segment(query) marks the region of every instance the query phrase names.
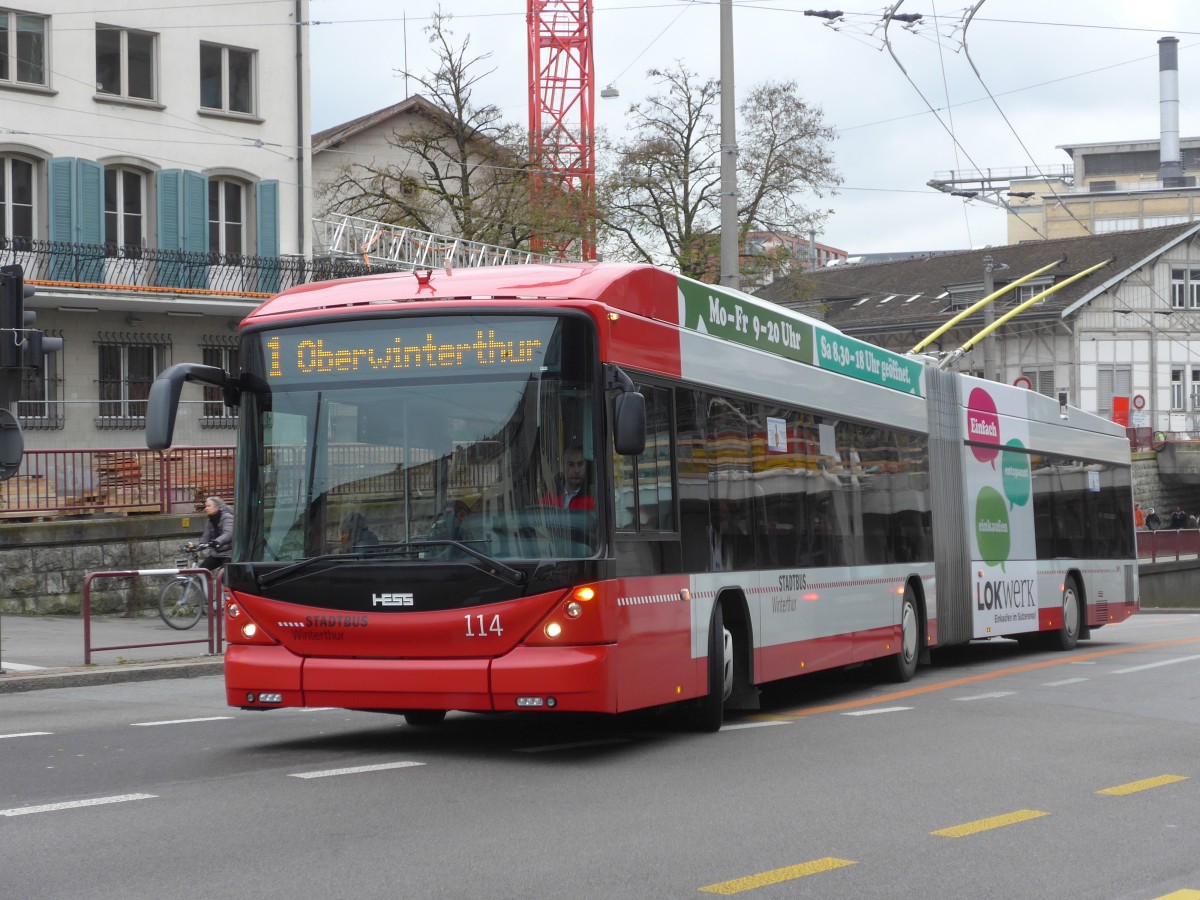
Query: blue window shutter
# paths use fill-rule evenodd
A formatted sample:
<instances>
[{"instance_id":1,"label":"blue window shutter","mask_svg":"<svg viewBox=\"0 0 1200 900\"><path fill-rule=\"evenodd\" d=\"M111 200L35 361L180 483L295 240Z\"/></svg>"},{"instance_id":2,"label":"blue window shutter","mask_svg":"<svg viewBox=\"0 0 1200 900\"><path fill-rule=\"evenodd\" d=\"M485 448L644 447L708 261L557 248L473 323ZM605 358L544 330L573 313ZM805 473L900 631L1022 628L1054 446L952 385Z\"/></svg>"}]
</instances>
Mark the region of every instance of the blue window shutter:
<instances>
[{"instance_id":1,"label":"blue window shutter","mask_svg":"<svg viewBox=\"0 0 1200 900\"><path fill-rule=\"evenodd\" d=\"M103 197L103 166L90 160L77 159L76 167L74 215L75 219L76 241L80 246L77 280L88 283L101 283L105 281L105 269Z\"/></svg>"},{"instance_id":2,"label":"blue window shutter","mask_svg":"<svg viewBox=\"0 0 1200 900\"><path fill-rule=\"evenodd\" d=\"M73 158L53 158L48 162L49 196L49 235L51 242L74 242L73 212L75 167Z\"/></svg>"},{"instance_id":3,"label":"blue window shutter","mask_svg":"<svg viewBox=\"0 0 1200 900\"><path fill-rule=\"evenodd\" d=\"M179 170L162 170L157 173L157 179L158 247L164 250L182 250L182 234L183 230L182 215L182 180L183 172Z\"/></svg>"},{"instance_id":4,"label":"blue window shutter","mask_svg":"<svg viewBox=\"0 0 1200 900\"><path fill-rule=\"evenodd\" d=\"M257 196L256 204L257 254L262 257L277 257L280 251L279 230L279 181L260 181L256 186Z\"/></svg>"},{"instance_id":5,"label":"blue window shutter","mask_svg":"<svg viewBox=\"0 0 1200 900\"><path fill-rule=\"evenodd\" d=\"M208 177L196 172L184 171L182 187L183 197L183 216L182 249L199 253L209 252L208 219Z\"/></svg>"},{"instance_id":6,"label":"blue window shutter","mask_svg":"<svg viewBox=\"0 0 1200 900\"><path fill-rule=\"evenodd\" d=\"M189 251L186 255L184 287L203 289L208 286L209 243L208 226L208 177L202 174L184 170L182 183L183 213L182 250Z\"/></svg>"},{"instance_id":7,"label":"blue window shutter","mask_svg":"<svg viewBox=\"0 0 1200 900\"><path fill-rule=\"evenodd\" d=\"M260 181L256 186L256 229L257 249L260 265L258 291L275 294L280 290L279 241L279 181Z\"/></svg>"},{"instance_id":8,"label":"blue window shutter","mask_svg":"<svg viewBox=\"0 0 1200 900\"><path fill-rule=\"evenodd\" d=\"M158 266L157 285L171 287L205 288L207 284L207 177L199 173L176 169L157 172L157 196L159 247L164 253Z\"/></svg>"},{"instance_id":9,"label":"blue window shutter","mask_svg":"<svg viewBox=\"0 0 1200 900\"><path fill-rule=\"evenodd\" d=\"M178 252L182 249L183 215L182 170L160 170L156 177L156 191L158 226L158 248L162 252L156 270L155 282L158 286L169 287L181 286L183 269L182 254Z\"/></svg>"},{"instance_id":10,"label":"blue window shutter","mask_svg":"<svg viewBox=\"0 0 1200 900\"><path fill-rule=\"evenodd\" d=\"M104 244L103 189L103 166L90 160L78 159L76 163L77 173L75 213L77 230L76 239L79 243L90 244Z\"/></svg>"},{"instance_id":11,"label":"blue window shutter","mask_svg":"<svg viewBox=\"0 0 1200 900\"><path fill-rule=\"evenodd\" d=\"M82 282L94 283L101 280L103 269L98 257L102 258L100 225L104 222L101 204L100 184L95 184L97 163L61 155L47 164L50 192L49 221L50 239L56 246L50 250L50 276L55 281ZM94 190L87 192L83 190L84 179ZM83 244L95 245L89 248Z\"/></svg>"}]
</instances>

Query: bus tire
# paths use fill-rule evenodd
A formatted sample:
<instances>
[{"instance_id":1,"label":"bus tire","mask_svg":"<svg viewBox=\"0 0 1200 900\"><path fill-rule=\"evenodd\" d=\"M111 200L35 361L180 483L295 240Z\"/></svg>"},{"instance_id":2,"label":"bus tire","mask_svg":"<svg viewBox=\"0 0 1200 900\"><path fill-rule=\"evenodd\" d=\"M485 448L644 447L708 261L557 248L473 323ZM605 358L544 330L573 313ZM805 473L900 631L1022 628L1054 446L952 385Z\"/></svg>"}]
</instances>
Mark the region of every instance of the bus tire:
<instances>
[{"instance_id":1,"label":"bus tire","mask_svg":"<svg viewBox=\"0 0 1200 900\"><path fill-rule=\"evenodd\" d=\"M732 692L734 665L732 634L724 627L722 609L719 602L715 603L711 621L708 654L708 693L698 700L689 718L692 729L701 732L717 732L722 726L725 701Z\"/></svg>"},{"instance_id":2,"label":"bus tire","mask_svg":"<svg viewBox=\"0 0 1200 900\"><path fill-rule=\"evenodd\" d=\"M1060 628L1048 635L1050 648L1065 651L1074 650L1079 639L1083 605L1078 583L1073 575L1068 575L1064 582L1062 600L1062 623Z\"/></svg>"},{"instance_id":3,"label":"bus tire","mask_svg":"<svg viewBox=\"0 0 1200 900\"><path fill-rule=\"evenodd\" d=\"M921 619L915 595L910 582L905 586L901 609L900 626L899 651L887 660L889 677L894 681L903 683L911 680L917 670L920 651Z\"/></svg>"},{"instance_id":4,"label":"bus tire","mask_svg":"<svg viewBox=\"0 0 1200 900\"><path fill-rule=\"evenodd\" d=\"M447 714L447 710L429 709L421 709L419 710L408 710L403 713L406 723L411 726L432 726L437 725L443 722Z\"/></svg>"}]
</instances>

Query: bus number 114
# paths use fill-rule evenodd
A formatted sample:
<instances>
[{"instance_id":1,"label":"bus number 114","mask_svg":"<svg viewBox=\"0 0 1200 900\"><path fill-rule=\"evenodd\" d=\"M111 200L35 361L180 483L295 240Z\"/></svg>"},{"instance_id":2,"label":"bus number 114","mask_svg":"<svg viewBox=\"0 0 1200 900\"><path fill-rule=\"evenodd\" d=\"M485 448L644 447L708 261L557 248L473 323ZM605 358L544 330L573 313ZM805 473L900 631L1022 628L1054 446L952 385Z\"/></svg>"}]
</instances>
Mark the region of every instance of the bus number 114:
<instances>
[{"instance_id":1,"label":"bus number 114","mask_svg":"<svg viewBox=\"0 0 1200 900\"><path fill-rule=\"evenodd\" d=\"M501 625L499 613L493 616L490 623L485 628L485 617L481 614L464 616L466 623L466 637L487 637L490 633L499 636L503 634L503 629Z\"/></svg>"}]
</instances>

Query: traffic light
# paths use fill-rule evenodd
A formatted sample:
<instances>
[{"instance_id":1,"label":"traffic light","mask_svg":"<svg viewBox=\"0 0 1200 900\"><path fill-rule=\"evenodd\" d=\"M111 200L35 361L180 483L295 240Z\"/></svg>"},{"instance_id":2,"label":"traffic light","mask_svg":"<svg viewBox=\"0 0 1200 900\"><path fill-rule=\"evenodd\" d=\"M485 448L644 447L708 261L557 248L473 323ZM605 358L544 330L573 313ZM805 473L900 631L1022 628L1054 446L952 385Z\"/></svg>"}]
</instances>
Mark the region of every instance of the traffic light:
<instances>
[{"instance_id":1,"label":"traffic light","mask_svg":"<svg viewBox=\"0 0 1200 900\"><path fill-rule=\"evenodd\" d=\"M15 369L23 366L22 344L24 336L24 297L23 270L20 265L0 266L0 369Z\"/></svg>"},{"instance_id":2,"label":"traffic light","mask_svg":"<svg viewBox=\"0 0 1200 900\"><path fill-rule=\"evenodd\" d=\"M63 338L47 337L36 327L37 311L24 309L24 301L35 294L35 289L24 284L22 267L18 265L0 267L0 370L7 369L32 368L40 370L43 366L46 354L60 351L63 346Z\"/></svg>"}]
</instances>

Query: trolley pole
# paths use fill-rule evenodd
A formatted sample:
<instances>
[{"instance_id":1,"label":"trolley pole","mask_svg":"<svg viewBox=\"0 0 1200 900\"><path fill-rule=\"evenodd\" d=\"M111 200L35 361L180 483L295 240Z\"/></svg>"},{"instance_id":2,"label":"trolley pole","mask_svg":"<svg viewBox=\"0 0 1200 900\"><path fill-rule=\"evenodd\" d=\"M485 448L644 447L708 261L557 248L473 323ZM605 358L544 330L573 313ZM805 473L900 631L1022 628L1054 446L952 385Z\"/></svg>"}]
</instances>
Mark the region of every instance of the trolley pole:
<instances>
[{"instance_id":1,"label":"trolley pole","mask_svg":"<svg viewBox=\"0 0 1200 900\"><path fill-rule=\"evenodd\" d=\"M989 333L984 339L984 379L997 381L996 339L994 333ZM993 266L993 258L987 254L983 259L984 267L983 296L988 298L994 291ZM994 304L989 303L984 310L984 319L985 327L993 325L995 318Z\"/></svg>"},{"instance_id":2,"label":"trolley pole","mask_svg":"<svg viewBox=\"0 0 1200 900\"><path fill-rule=\"evenodd\" d=\"M740 289L738 204L737 187L737 159L732 22L732 0L720 0L720 139L721 147L720 170L720 285L735 290Z\"/></svg>"}]
</instances>

